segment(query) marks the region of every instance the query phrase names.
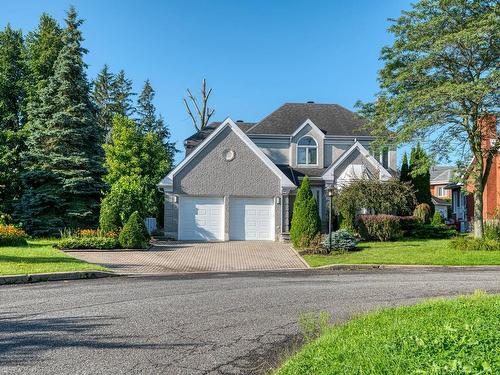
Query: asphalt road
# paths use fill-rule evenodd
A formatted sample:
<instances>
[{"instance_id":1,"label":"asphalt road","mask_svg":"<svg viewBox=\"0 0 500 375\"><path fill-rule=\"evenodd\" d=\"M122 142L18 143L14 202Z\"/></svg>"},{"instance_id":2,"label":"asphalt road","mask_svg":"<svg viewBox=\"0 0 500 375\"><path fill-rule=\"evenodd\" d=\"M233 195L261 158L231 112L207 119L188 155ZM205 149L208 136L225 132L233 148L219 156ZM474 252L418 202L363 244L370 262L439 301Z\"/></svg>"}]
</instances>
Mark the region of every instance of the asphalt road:
<instances>
[{"instance_id":1,"label":"asphalt road","mask_svg":"<svg viewBox=\"0 0 500 375\"><path fill-rule=\"evenodd\" d=\"M297 340L297 320L300 313L325 310L330 311L335 321L343 321L357 313L384 306L411 304L432 296L451 296L468 293L481 289L491 292L500 292L500 272L496 271L415 271L326 272L310 271L268 272L157 277L116 278L6 286L0 287L0 374L200 374L239 373L244 374L265 373L284 357Z\"/></svg>"}]
</instances>

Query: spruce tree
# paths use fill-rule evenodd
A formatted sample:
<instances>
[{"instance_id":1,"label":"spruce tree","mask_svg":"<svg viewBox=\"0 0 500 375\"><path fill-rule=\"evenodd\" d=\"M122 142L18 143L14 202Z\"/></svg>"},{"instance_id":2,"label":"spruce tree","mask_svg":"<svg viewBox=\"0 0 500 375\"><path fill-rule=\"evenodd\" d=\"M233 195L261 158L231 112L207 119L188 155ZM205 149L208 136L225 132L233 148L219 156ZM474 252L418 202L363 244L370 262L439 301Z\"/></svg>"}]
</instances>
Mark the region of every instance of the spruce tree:
<instances>
[{"instance_id":1,"label":"spruce tree","mask_svg":"<svg viewBox=\"0 0 500 375\"><path fill-rule=\"evenodd\" d=\"M151 132L156 135L162 143L167 151L169 160L171 163L175 152L175 145L169 142L170 136L170 132L165 124L161 115L158 116L156 112L156 108L153 102L155 96L155 92L148 79L146 80L140 95L139 95L136 108L137 117L137 121L141 129L145 133Z\"/></svg>"},{"instance_id":2,"label":"spruce tree","mask_svg":"<svg viewBox=\"0 0 500 375\"><path fill-rule=\"evenodd\" d=\"M85 72L86 66L82 58L87 51L81 45L83 38L79 27L83 21L78 18L75 10L72 6L67 13L66 24L63 34L63 46L54 65L54 74L40 93L40 102L35 104L30 110L30 132L27 140L28 151L24 154L28 170L23 176L26 187L21 204L21 218L27 230L34 235L53 235L65 227L74 228L91 227L96 226L100 193L104 186L101 177L104 171L102 165L103 153L100 141L101 137L95 114L95 109L90 99L90 87Z\"/></svg>"},{"instance_id":3,"label":"spruce tree","mask_svg":"<svg viewBox=\"0 0 500 375\"><path fill-rule=\"evenodd\" d=\"M116 75L112 85L113 109L113 113L124 116L131 116L134 112L133 102L132 98L135 94L132 90L132 81L126 78L124 70L120 70Z\"/></svg>"},{"instance_id":4,"label":"spruce tree","mask_svg":"<svg viewBox=\"0 0 500 375\"><path fill-rule=\"evenodd\" d=\"M407 153L405 152L403 156L401 169L400 176L400 181L403 182L407 182L411 180L411 178L409 174L409 167Z\"/></svg>"},{"instance_id":5,"label":"spruce tree","mask_svg":"<svg viewBox=\"0 0 500 375\"><path fill-rule=\"evenodd\" d=\"M8 24L5 29L0 32L0 212L11 214L21 193L22 186L19 174L21 165L20 160L20 153L24 146L24 136L22 130L25 119L23 104L25 100L25 69L22 57L23 39L21 31L13 30Z\"/></svg>"},{"instance_id":6,"label":"spruce tree","mask_svg":"<svg viewBox=\"0 0 500 375\"><path fill-rule=\"evenodd\" d=\"M108 65L104 65L104 66L93 83L93 89L92 96L94 103L98 110L97 117L97 121L105 137L102 143L109 142L114 112L114 95L113 91L114 83L114 76L110 71Z\"/></svg>"},{"instance_id":7,"label":"spruce tree","mask_svg":"<svg viewBox=\"0 0 500 375\"><path fill-rule=\"evenodd\" d=\"M27 106L39 100L39 93L47 86L49 78L54 75L54 64L63 46L62 35L62 29L54 18L44 13L41 15L38 29L27 34L24 52L27 71L26 89L28 98Z\"/></svg>"},{"instance_id":8,"label":"spruce tree","mask_svg":"<svg viewBox=\"0 0 500 375\"><path fill-rule=\"evenodd\" d=\"M13 30L9 24L0 33L0 130L19 130L23 122L22 105L25 93L24 86L24 77L25 71L22 58L23 38L20 30Z\"/></svg>"}]
</instances>

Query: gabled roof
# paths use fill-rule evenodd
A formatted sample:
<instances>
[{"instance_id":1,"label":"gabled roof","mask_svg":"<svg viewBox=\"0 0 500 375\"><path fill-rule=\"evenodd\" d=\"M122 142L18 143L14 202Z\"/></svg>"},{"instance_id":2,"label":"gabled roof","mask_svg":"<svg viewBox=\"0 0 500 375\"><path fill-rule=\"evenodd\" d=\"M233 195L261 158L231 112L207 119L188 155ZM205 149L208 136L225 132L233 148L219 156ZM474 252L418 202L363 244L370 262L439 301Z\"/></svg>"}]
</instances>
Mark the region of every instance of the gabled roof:
<instances>
[{"instance_id":1,"label":"gabled roof","mask_svg":"<svg viewBox=\"0 0 500 375\"><path fill-rule=\"evenodd\" d=\"M319 133L321 137L321 139L324 139L325 135L325 133L315 125L313 121L312 121L308 118L303 124L298 127L297 128L291 135L293 137L300 133L301 130L308 126L312 127L310 128L312 129Z\"/></svg>"},{"instance_id":2,"label":"gabled roof","mask_svg":"<svg viewBox=\"0 0 500 375\"><path fill-rule=\"evenodd\" d=\"M430 180L431 184L434 183L440 182L441 183L449 183L453 178L455 173L456 167L450 166L434 166L430 168Z\"/></svg>"},{"instance_id":3,"label":"gabled roof","mask_svg":"<svg viewBox=\"0 0 500 375\"><path fill-rule=\"evenodd\" d=\"M191 149L195 147L199 144L213 132L216 128L222 124L222 122L213 122L208 124L205 128L193 134L184 141L184 147ZM252 126L256 124L247 122L238 121L234 123L241 129L245 132Z\"/></svg>"},{"instance_id":4,"label":"gabled roof","mask_svg":"<svg viewBox=\"0 0 500 375\"><path fill-rule=\"evenodd\" d=\"M260 158L268 168L276 174L280 179L282 188L292 189L296 187L293 183L263 152L254 142L250 140L238 126L238 125L229 118L228 118L215 128L186 158L165 177L159 182L158 187L165 188L169 188L173 186L173 180L176 174L189 164L189 162L198 154L223 130L228 127Z\"/></svg>"},{"instance_id":5,"label":"gabled roof","mask_svg":"<svg viewBox=\"0 0 500 375\"><path fill-rule=\"evenodd\" d=\"M362 129L364 121L358 117L354 113L339 105L335 104L297 103L286 103L249 129L247 134L260 134L291 135L308 119L314 123L325 135L350 136L354 136L369 135L367 131Z\"/></svg>"},{"instance_id":6,"label":"gabled roof","mask_svg":"<svg viewBox=\"0 0 500 375\"><path fill-rule=\"evenodd\" d=\"M356 150L357 150L380 172L380 180L387 180L392 177L391 173L386 169L385 169L381 163L374 158L362 144L357 141L355 141L353 145L347 150L329 167L325 171L322 176L323 180L328 181L332 181L334 178L334 173L335 169L342 165L343 162Z\"/></svg>"}]
</instances>

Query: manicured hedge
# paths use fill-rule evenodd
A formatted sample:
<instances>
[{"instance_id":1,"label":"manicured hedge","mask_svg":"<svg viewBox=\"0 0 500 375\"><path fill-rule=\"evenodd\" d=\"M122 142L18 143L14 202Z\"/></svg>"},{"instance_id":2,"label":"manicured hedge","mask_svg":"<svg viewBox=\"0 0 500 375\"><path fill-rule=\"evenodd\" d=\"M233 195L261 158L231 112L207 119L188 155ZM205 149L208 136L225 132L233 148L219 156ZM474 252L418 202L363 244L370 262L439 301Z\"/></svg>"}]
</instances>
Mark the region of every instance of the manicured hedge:
<instances>
[{"instance_id":1,"label":"manicured hedge","mask_svg":"<svg viewBox=\"0 0 500 375\"><path fill-rule=\"evenodd\" d=\"M27 245L27 235L23 230L12 225L4 225L0 224L0 246L22 246Z\"/></svg>"},{"instance_id":2,"label":"manicured hedge","mask_svg":"<svg viewBox=\"0 0 500 375\"><path fill-rule=\"evenodd\" d=\"M60 248L71 249L114 249L119 247L119 243L117 238L100 236L83 236L79 237L70 237L64 238L60 241L58 245Z\"/></svg>"}]
</instances>

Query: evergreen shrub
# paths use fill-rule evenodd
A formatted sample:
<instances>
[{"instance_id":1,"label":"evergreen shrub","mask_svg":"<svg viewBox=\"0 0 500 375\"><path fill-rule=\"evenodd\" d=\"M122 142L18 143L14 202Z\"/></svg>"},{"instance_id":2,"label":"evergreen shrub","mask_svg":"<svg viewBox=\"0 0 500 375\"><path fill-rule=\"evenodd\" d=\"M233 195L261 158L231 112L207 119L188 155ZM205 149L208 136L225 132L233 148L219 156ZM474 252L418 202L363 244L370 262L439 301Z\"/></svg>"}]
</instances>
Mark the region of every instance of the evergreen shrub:
<instances>
[{"instance_id":1,"label":"evergreen shrub","mask_svg":"<svg viewBox=\"0 0 500 375\"><path fill-rule=\"evenodd\" d=\"M139 249L148 248L149 235L147 234L147 230L144 223L144 220L140 217L139 212L135 211L130 217L124 226L119 235L119 242L122 248Z\"/></svg>"}]
</instances>

